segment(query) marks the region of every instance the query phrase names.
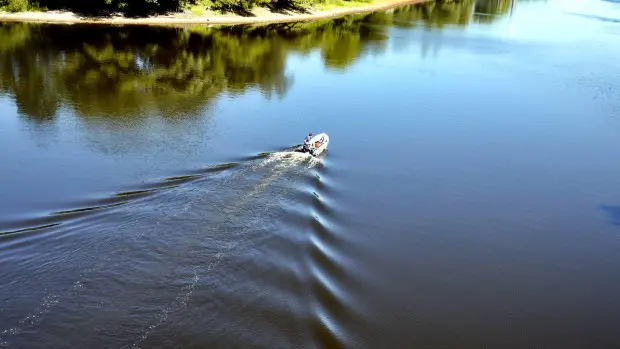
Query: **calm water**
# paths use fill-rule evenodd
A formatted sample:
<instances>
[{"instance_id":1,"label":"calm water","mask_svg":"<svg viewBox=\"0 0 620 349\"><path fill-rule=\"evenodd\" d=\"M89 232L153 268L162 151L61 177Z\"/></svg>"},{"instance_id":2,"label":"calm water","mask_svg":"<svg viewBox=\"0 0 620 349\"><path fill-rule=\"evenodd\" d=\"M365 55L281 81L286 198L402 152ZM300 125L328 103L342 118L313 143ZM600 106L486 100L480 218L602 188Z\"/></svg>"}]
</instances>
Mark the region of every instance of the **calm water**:
<instances>
[{"instance_id":1,"label":"calm water","mask_svg":"<svg viewBox=\"0 0 620 349\"><path fill-rule=\"evenodd\" d=\"M321 22L255 27L212 28L197 26L169 28L0 24L0 345L12 348L64 347L223 348L616 348L620 347L620 58L620 3L612 1L465 1L455 4L433 3ZM301 141L308 131L330 133L329 154L317 159L285 150Z\"/></svg>"}]
</instances>

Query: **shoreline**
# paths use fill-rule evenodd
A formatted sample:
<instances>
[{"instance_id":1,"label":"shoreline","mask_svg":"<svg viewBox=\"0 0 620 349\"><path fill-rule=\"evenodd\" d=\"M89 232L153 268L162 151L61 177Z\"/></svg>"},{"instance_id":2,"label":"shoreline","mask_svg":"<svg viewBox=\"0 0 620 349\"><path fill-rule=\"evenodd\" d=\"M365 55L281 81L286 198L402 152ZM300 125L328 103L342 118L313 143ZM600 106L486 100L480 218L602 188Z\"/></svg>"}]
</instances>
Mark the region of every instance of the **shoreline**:
<instances>
[{"instance_id":1,"label":"shoreline","mask_svg":"<svg viewBox=\"0 0 620 349\"><path fill-rule=\"evenodd\" d=\"M121 16L104 16L84 17L68 11L22 12L14 13L0 12L0 21L13 22L24 22L70 24L98 24L121 25L168 25L201 24L226 25L245 24L278 23L297 22L328 19L354 14L386 10L401 6L426 2L430 0L376 0L376 1L358 6L342 7L325 10L307 9L306 13L291 11L284 13L276 13L264 8L258 8L253 11L254 15L246 17L232 14L218 14L214 12L203 16L199 16L183 13L176 13L168 15L160 15L136 18L128 18Z\"/></svg>"}]
</instances>

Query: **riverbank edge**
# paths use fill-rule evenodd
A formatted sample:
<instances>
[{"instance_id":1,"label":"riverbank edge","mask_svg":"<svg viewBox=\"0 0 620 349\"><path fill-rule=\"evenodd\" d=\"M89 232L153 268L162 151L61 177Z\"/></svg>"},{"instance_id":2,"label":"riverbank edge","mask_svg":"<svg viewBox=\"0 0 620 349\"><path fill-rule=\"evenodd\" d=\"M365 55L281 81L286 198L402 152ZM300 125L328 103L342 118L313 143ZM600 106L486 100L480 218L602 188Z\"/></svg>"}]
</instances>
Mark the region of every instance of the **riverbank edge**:
<instances>
[{"instance_id":1,"label":"riverbank edge","mask_svg":"<svg viewBox=\"0 0 620 349\"><path fill-rule=\"evenodd\" d=\"M5 12L0 12L0 21L70 24L99 24L122 25L174 25L197 24L227 25L244 24L257 24L280 23L309 21L335 18L347 15L354 14L387 10L401 6L426 2L430 0L379 0L372 3L358 6L342 7L326 10L317 10L307 9L306 13L298 12L275 13L265 9L258 9L256 16L246 17L232 14L201 16L195 16L179 13L138 18L126 18L121 16L113 17L84 17L68 11L26 12L13 13Z\"/></svg>"}]
</instances>

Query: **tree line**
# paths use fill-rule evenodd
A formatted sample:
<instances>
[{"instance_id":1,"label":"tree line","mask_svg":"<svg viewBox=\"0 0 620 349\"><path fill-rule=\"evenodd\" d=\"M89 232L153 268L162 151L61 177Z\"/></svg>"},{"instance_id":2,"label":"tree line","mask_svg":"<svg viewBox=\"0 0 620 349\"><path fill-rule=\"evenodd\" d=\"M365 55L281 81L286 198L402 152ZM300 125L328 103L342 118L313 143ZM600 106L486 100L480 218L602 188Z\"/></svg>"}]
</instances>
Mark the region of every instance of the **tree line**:
<instances>
[{"instance_id":1,"label":"tree line","mask_svg":"<svg viewBox=\"0 0 620 349\"><path fill-rule=\"evenodd\" d=\"M0 0L0 8L13 12L19 12L31 9L46 10L67 10L88 15L103 15L115 13L120 13L131 16L140 16L183 11L196 4L208 9L227 11L246 11L256 6L279 8L300 8L317 3L321 3L326 0L90 0L86 1L82 0Z\"/></svg>"},{"instance_id":2,"label":"tree line","mask_svg":"<svg viewBox=\"0 0 620 349\"><path fill-rule=\"evenodd\" d=\"M159 13L163 13L181 10L195 0L90 0L86 1L80 0L0 0L0 6L11 12L18 12L32 9L43 10L68 10L85 14L100 14L121 13L129 15L145 15Z\"/></svg>"},{"instance_id":3,"label":"tree line","mask_svg":"<svg viewBox=\"0 0 620 349\"><path fill-rule=\"evenodd\" d=\"M140 16L184 11L195 5L208 9L244 13L256 6L268 7L275 10L283 8L302 10L307 7L327 2L331 0L87 0L0 0L0 8L14 12L25 11L31 9L68 10L87 15L103 15L115 13L120 13L131 16ZM488 3L491 7L495 6L506 7L511 2L504 0L486 0L482 3ZM445 0L443 2L461 2L464 0ZM372 1L370 0L355 0L360 1Z\"/></svg>"}]
</instances>

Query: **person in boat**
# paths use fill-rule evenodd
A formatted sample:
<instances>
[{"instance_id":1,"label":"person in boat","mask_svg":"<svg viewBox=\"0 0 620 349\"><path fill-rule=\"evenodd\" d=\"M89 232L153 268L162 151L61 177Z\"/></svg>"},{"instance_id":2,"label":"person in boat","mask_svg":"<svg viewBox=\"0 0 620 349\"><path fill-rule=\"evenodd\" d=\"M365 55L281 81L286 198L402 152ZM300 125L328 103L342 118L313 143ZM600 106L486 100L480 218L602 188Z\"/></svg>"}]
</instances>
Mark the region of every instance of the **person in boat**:
<instances>
[{"instance_id":1,"label":"person in boat","mask_svg":"<svg viewBox=\"0 0 620 349\"><path fill-rule=\"evenodd\" d=\"M306 138L304 140L304 146L305 150L309 150L311 148L311 144L310 141L313 135L311 131Z\"/></svg>"}]
</instances>

